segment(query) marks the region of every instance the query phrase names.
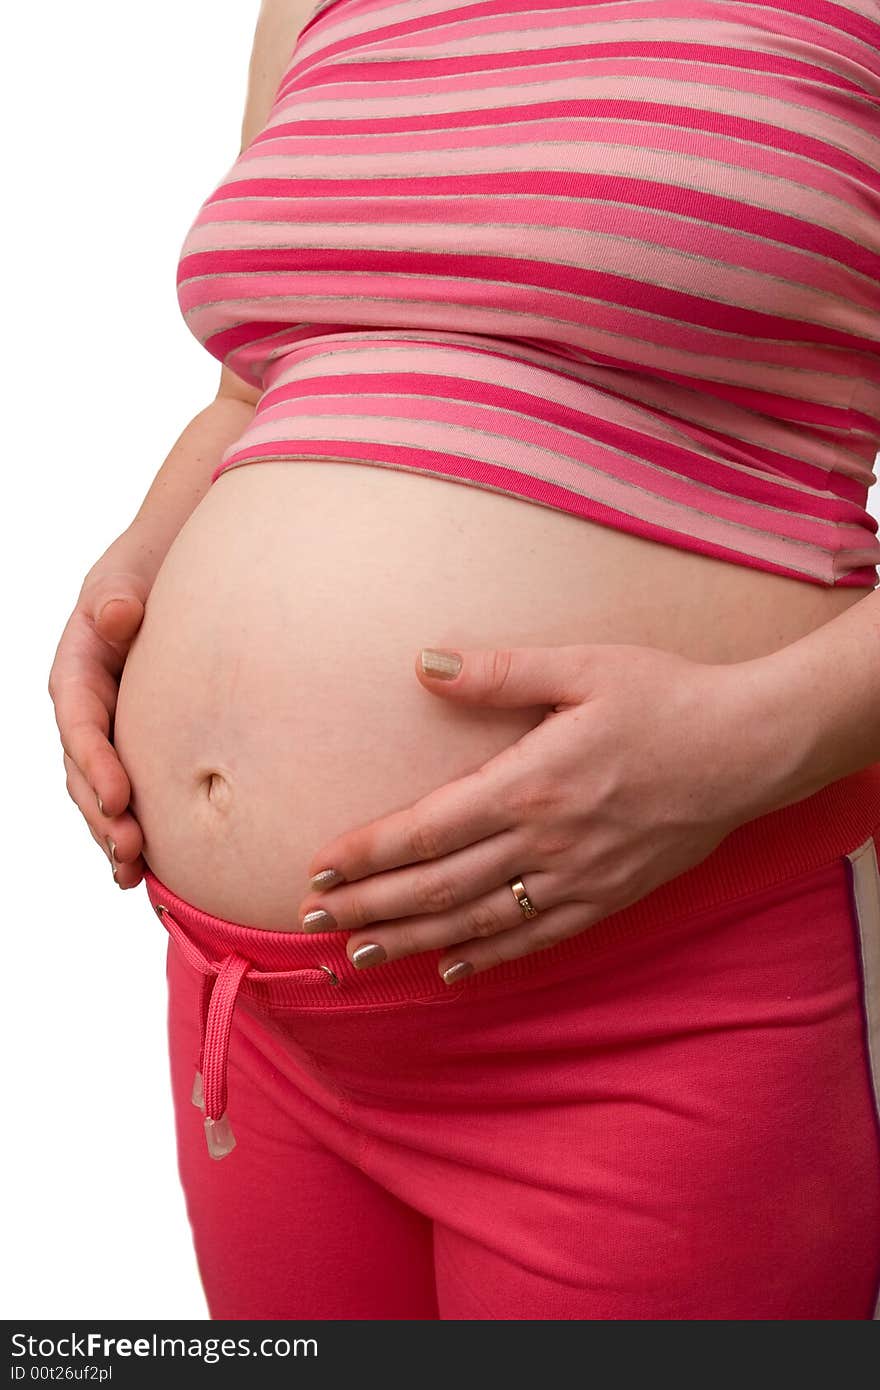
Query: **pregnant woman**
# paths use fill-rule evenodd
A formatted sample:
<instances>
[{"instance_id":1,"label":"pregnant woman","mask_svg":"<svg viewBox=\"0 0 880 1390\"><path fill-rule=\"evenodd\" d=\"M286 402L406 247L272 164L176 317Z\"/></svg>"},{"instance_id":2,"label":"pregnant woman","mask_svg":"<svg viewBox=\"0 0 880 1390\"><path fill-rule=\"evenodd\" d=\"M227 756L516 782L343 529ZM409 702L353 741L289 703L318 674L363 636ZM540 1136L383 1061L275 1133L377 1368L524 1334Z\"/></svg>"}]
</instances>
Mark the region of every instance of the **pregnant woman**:
<instances>
[{"instance_id":1,"label":"pregnant woman","mask_svg":"<svg viewBox=\"0 0 880 1390\"><path fill-rule=\"evenodd\" d=\"M176 442L133 522L90 571L59 645L50 680L71 792L124 889L142 883L168 941L169 1031L181 1180L213 1318L428 1319L872 1319L880 1285L880 874L880 542L866 500L880 437L880 19L875 1L615 0L264 0L256 32L241 153L200 207L179 255L178 294L186 323L223 366L219 393Z\"/></svg>"}]
</instances>

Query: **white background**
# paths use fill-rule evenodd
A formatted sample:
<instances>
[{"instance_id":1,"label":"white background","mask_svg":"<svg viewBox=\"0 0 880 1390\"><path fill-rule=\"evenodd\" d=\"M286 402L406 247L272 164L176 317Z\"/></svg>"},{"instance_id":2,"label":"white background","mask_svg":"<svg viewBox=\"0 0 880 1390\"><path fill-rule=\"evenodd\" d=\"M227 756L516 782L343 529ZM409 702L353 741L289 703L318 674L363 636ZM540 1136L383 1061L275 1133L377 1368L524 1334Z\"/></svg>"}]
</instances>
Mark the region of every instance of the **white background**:
<instances>
[{"instance_id":1,"label":"white background","mask_svg":"<svg viewBox=\"0 0 880 1390\"><path fill-rule=\"evenodd\" d=\"M165 1046L164 936L142 887L122 893L65 790L61 750L46 686L54 651L87 569L130 520L178 432L215 394L220 366L193 340L178 311L174 284L178 251L196 210L237 156L249 56L259 0L160 0L137 6L97 0L85 5L47 0L7 11L2 58L4 173L2 332L3 593L5 597L4 855L0 982L3 1029L2 1185L5 1197L2 1309L6 1319L206 1318L176 1167Z\"/></svg>"},{"instance_id":2,"label":"white background","mask_svg":"<svg viewBox=\"0 0 880 1390\"><path fill-rule=\"evenodd\" d=\"M220 367L189 334L175 300L175 271L180 244L200 204L236 158L258 0L157 0L133 6L114 0L45 0L5 9L3 49L2 380L4 667L4 862L0 978L3 1084L0 1143L5 1205L0 1303L4 1318L205 1318L206 1314L177 1176L165 1044L165 938L142 887L122 892L66 791L62 751L46 686L55 648L87 570L132 517L178 433L215 394Z\"/></svg>"}]
</instances>

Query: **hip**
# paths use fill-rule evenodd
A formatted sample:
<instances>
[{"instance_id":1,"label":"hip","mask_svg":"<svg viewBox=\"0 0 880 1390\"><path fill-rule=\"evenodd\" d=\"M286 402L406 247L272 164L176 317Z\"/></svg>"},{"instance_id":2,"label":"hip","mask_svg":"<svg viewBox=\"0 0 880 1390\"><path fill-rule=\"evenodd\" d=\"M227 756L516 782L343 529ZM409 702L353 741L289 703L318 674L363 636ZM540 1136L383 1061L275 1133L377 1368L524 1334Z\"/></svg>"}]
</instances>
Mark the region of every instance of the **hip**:
<instances>
[{"instance_id":1,"label":"hip","mask_svg":"<svg viewBox=\"0 0 880 1390\"><path fill-rule=\"evenodd\" d=\"M357 975L330 971L332 939L255 931L208 919L147 878L147 892L169 932L170 1025L180 1144L200 1174L206 1160L200 1115L186 1102L193 1069L204 1075L205 1124L239 1152L224 1172L232 1186L270 1151L273 1165L299 1127L411 1206L519 1267L525 1231L532 1232L530 1257L544 1279L603 1290L589 1316L694 1316L694 1307L712 1307L716 1316L872 1317L880 1270L880 1134L878 1130L880 983L880 826L829 860L825 855L863 833L858 821L878 809L878 769L870 769L852 789L848 829L840 831L828 795L751 822L733 850L728 837L705 864L678 877L674 902L652 893L640 902L641 920L607 921L559 946L446 987L400 961ZM214 1001L232 965L240 985L222 1057ZM491 1284L492 1316L510 1316ZM828 1269L848 1273L829 1286ZM725 1278L708 1279L720 1259Z\"/></svg>"}]
</instances>

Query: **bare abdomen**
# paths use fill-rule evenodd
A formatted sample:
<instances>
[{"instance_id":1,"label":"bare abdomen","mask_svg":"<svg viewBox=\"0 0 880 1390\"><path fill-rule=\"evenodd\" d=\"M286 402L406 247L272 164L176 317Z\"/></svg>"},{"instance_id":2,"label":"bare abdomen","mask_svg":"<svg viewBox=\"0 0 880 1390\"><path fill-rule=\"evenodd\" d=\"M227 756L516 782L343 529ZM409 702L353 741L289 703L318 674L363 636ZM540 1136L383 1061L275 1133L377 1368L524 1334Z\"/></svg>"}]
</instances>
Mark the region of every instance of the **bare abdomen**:
<instances>
[{"instance_id":1,"label":"bare abdomen","mask_svg":"<svg viewBox=\"0 0 880 1390\"><path fill-rule=\"evenodd\" d=\"M157 877L183 898L218 916L266 929L296 930L296 905L307 890L306 864L325 840L411 802L432 788L474 769L541 719L543 708L511 712L451 705L425 691L413 672L421 645L478 647L636 641L711 662L744 659L784 646L864 596L867 590L829 590L649 542L559 512L469 486L375 466L294 460L241 467L221 475L176 538L159 573L122 676L113 740L133 785L132 809L145 834L144 856Z\"/></svg>"}]
</instances>

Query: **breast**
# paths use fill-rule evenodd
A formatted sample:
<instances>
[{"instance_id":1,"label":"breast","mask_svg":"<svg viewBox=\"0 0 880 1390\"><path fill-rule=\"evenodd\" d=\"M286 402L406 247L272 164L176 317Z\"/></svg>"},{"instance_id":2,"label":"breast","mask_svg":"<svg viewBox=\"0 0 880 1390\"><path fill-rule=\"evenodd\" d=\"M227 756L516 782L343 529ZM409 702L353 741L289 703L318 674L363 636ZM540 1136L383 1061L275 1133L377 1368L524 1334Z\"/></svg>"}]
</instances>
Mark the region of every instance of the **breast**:
<instances>
[{"instance_id":1,"label":"breast","mask_svg":"<svg viewBox=\"0 0 880 1390\"><path fill-rule=\"evenodd\" d=\"M874 585L880 546L866 500L880 438L880 218L880 143L876 113L880 89L880 33L874 0L834 5L744 7L662 0L625 4L465 7L452 0L389 8L385 0L336 1L316 8L291 57L265 124L203 203L182 246L177 275L180 307L194 335L220 360L264 393L251 431L229 447L223 468L291 453L347 459L366 447L374 460L535 500L619 529L822 584Z\"/></svg>"},{"instance_id":2,"label":"breast","mask_svg":"<svg viewBox=\"0 0 880 1390\"><path fill-rule=\"evenodd\" d=\"M330 837L412 802L433 788L476 768L541 720L543 708L503 711L455 706L427 693L413 672L420 646L558 645L583 642L641 642L711 661L744 658L786 643L864 595L862 590L827 590L666 547L550 509L416 474L350 464L298 460L230 470L214 484L172 544L149 598L144 622L124 667L114 725L114 743L133 784L132 808L145 834L144 856L156 875L180 896L216 915L266 929L293 929L310 857Z\"/></svg>"}]
</instances>

